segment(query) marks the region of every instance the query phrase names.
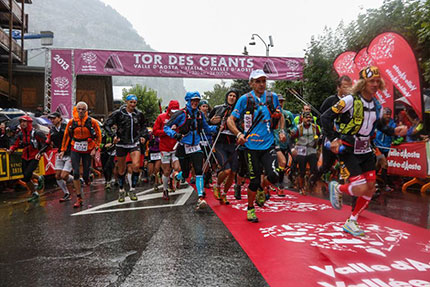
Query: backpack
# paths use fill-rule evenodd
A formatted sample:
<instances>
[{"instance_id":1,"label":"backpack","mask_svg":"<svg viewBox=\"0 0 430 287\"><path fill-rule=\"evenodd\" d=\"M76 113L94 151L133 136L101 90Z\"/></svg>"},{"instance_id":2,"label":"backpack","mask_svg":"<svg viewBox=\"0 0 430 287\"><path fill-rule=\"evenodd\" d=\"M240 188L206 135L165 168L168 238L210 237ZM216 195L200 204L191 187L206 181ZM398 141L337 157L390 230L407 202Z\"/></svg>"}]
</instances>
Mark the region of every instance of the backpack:
<instances>
[{"instance_id":1,"label":"backpack","mask_svg":"<svg viewBox=\"0 0 430 287\"><path fill-rule=\"evenodd\" d=\"M267 107L270 114L270 126L272 130L277 128L280 118L282 114L279 110L275 108L273 101L273 95L271 91L266 91L266 101L264 104L260 103L260 105L264 105ZM250 92L246 94L247 100L245 112L245 113L249 112L253 117L254 113L254 112L257 107L257 105L253 96ZM243 114L242 117L243 119Z\"/></svg>"},{"instance_id":2,"label":"backpack","mask_svg":"<svg viewBox=\"0 0 430 287\"><path fill-rule=\"evenodd\" d=\"M87 117L86 121L85 119L84 127L85 127L89 130L91 139L95 139L96 137L96 133L93 127L92 126L92 119L91 117ZM77 127L81 127L77 124L79 123L73 119L72 125L70 126L69 130L70 138L71 138L75 141L81 141L84 139L78 139L74 138L74 131Z\"/></svg>"},{"instance_id":3,"label":"backpack","mask_svg":"<svg viewBox=\"0 0 430 287\"><path fill-rule=\"evenodd\" d=\"M193 117L195 115L188 113L187 108L184 108L177 112L177 117L182 111L185 115L185 119L184 121L178 128L179 133L185 135L190 131L195 118L197 120L197 127L192 130L197 130L198 133L200 133L203 127L203 116L201 112L202 111L197 110L197 118Z\"/></svg>"}]
</instances>

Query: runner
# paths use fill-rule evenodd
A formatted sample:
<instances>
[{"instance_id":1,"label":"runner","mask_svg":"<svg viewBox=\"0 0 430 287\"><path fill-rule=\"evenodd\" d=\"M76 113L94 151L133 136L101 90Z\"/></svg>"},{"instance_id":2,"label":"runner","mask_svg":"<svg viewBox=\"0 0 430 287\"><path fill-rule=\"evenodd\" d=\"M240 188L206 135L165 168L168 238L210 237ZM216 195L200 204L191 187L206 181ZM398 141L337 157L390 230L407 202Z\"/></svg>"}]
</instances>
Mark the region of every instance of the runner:
<instances>
[{"instance_id":1,"label":"runner","mask_svg":"<svg viewBox=\"0 0 430 287\"><path fill-rule=\"evenodd\" d=\"M304 183L307 165L309 163L310 170L310 174L315 174L317 171L317 147L320 134L320 130L317 124L312 123L313 121L312 115L309 111L302 114L302 121L292 132L292 137L297 138L295 149L297 153L296 159L299 165L299 172L298 185L299 191L302 195L306 195L307 190ZM312 186L312 183L308 182L306 186Z\"/></svg>"},{"instance_id":2,"label":"runner","mask_svg":"<svg viewBox=\"0 0 430 287\"><path fill-rule=\"evenodd\" d=\"M67 124L63 122L63 120L59 112L54 112L49 115L48 118L53 124L48 135L47 144L57 149L55 161L55 176L58 186L63 190L64 196L58 201L63 202L71 200L71 195L67 187L67 184L73 183L73 178L70 174L72 170L72 163L70 155L70 145L64 154L62 158L59 157L61 150L62 142L66 128Z\"/></svg>"},{"instance_id":3,"label":"runner","mask_svg":"<svg viewBox=\"0 0 430 287\"><path fill-rule=\"evenodd\" d=\"M171 100L169 104L166 112L159 115L154 123L153 132L154 135L160 137L159 147L161 154L161 166L163 173L162 177L163 189L163 199L168 200L169 198L169 191L174 191L177 186L175 178L180 171L180 166L178 158L175 155L174 147L177 142L176 140L168 136L164 131L164 126L170 119L179 109L179 102L175 100ZM172 174L172 168L174 172Z\"/></svg>"},{"instance_id":4,"label":"runner","mask_svg":"<svg viewBox=\"0 0 430 287\"><path fill-rule=\"evenodd\" d=\"M214 197L224 204L229 204L227 197L227 192L233 183L238 167L238 157L235 144L236 140L235 136L226 125L227 118L230 116L237 101L238 97L237 92L232 89L225 94L225 104L216 106L209 115L210 123L223 128L215 146L215 152L218 162L221 167L221 170L218 174L217 180L213 187ZM224 184L223 192L220 195L220 189L223 182Z\"/></svg>"},{"instance_id":5,"label":"runner","mask_svg":"<svg viewBox=\"0 0 430 287\"><path fill-rule=\"evenodd\" d=\"M375 191L375 183L376 179L375 168L375 156L371 149L370 138L376 128L388 135L397 135L404 136L408 130L405 126L401 126L394 128L383 124L380 118L380 114L381 106L374 96L378 89L384 90L384 83L380 76L378 68L374 66L363 68L359 73L360 79L353 87L353 95L345 96L330 109L325 112L322 117L323 132L329 141L332 152L337 153L342 145L345 150L339 154L340 161L343 161L350 175L349 182L341 185L335 181L329 182L330 200L335 209L341 209L342 205L342 194L344 193L359 197L350 217L343 226L343 230L355 236L363 236L364 232L358 225L357 220L360 214L368 205ZM334 128L334 120L341 114L348 114L348 120L343 122L341 127L337 132Z\"/></svg>"},{"instance_id":6,"label":"runner","mask_svg":"<svg viewBox=\"0 0 430 287\"><path fill-rule=\"evenodd\" d=\"M212 155L209 164L206 165L206 169L203 171L204 175L204 187L209 189L212 182L212 171L215 171L217 167L216 158ZM205 163L210 153L210 149L212 145L212 134L206 134L203 130L200 136L201 136L200 146L204 152L204 161ZM212 111L207 100L201 100L199 104L198 108L203 114L206 120L209 124L209 115ZM205 191L204 194L205 196Z\"/></svg>"},{"instance_id":7,"label":"runner","mask_svg":"<svg viewBox=\"0 0 430 287\"><path fill-rule=\"evenodd\" d=\"M159 174L161 166L161 153L159 147L159 137L155 136L152 131L152 127L149 131L148 137L148 153L149 151L148 160L148 174L150 178L150 184L153 185L154 191L158 191L158 186L160 182L159 182L161 178L160 178Z\"/></svg>"},{"instance_id":8,"label":"runner","mask_svg":"<svg viewBox=\"0 0 430 287\"><path fill-rule=\"evenodd\" d=\"M321 113L323 113L329 109L334 105L341 99L346 95L350 94L352 85L352 81L349 76L344 75L340 76L336 82L337 88L337 94L329 96L327 99L325 99L320 108ZM317 173L314 178L315 181L319 179L323 174L328 173L337 159L337 155L331 152L331 150L323 147L322 152L322 164L319 168ZM323 141L324 146L328 140L324 136ZM338 130L339 127L339 123L334 124Z\"/></svg>"},{"instance_id":9,"label":"runner","mask_svg":"<svg viewBox=\"0 0 430 287\"><path fill-rule=\"evenodd\" d=\"M77 200L73 207L77 208L83 205L82 195L83 191L82 184L80 180L80 163L82 158L83 178L86 184L88 185L90 181L91 153L94 153L99 146L101 141L101 130L96 120L88 116L88 107L86 103L81 101L77 103L73 110L73 118L70 119L66 127L62 143L61 151L59 155L60 159L64 157L69 148L71 149L70 155L72 163L73 173L73 181L77 196Z\"/></svg>"},{"instance_id":10,"label":"runner","mask_svg":"<svg viewBox=\"0 0 430 287\"><path fill-rule=\"evenodd\" d=\"M206 207L207 203L203 198L204 187L203 172L203 153L199 144L201 139L200 134L203 129L206 133L216 133L217 127L208 125L203 115L198 109L198 105L201 99L199 92L187 92L185 97L186 103L187 101L186 107L175 114L164 127L164 132L169 136L179 141L176 151L176 155L179 159L182 172L177 175L178 179L185 179L189 176L191 168L191 163L194 168L196 175L196 186L199 199L197 205L198 209Z\"/></svg>"},{"instance_id":11,"label":"runner","mask_svg":"<svg viewBox=\"0 0 430 287\"><path fill-rule=\"evenodd\" d=\"M277 127L277 123L280 119L280 140L285 142L286 136L283 131L285 123L280 111L280 107L277 95L266 90L266 81L267 77L263 70L255 70L250 73L249 83L253 91L240 97L231 115L227 121L228 128L235 134L238 144L244 144L246 148L246 155L250 177L250 183L248 189L248 203L247 220L251 222L258 222L254 206L257 191L259 194L259 198L264 197L264 188L270 183L275 185L278 180L279 174L277 168L277 163L276 152L274 146L274 136L272 130ZM240 132L236 125L235 120L244 118L244 132L246 133L253 128L250 134L246 138L244 133ZM261 179L263 168L266 176L262 183Z\"/></svg>"},{"instance_id":12,"label":"runner","mask_svg":"<svg viewBox=\"0 0 430 287\"><path fill-rule=\"evenodd\" d=\"M141 111L136 108L137 102L137 96L133 94L129 94L126 98L126 104L121 107L110 115L106 121L104 127L108 134L114 138L113 143L116 144L116 153L118 165L119 181L119 193L118 202L124 202L126 194L124 187L126 168L126 157L129 153L132 161L132 182L128 194L131 200L135 201L138 199L136 195L135 189L139 176L140 161L141 157L140 147L140 143L144 144L147 137L147 130L144 117ZM111 129L114 124L118 127L116 133Z\"/></svg>"},{"instance_id":13,"label":"runner","mask_svg":"<svg viewBox=\"0 0 430 287\"><path fill-rule=\"evenodd\" d=\"M12 154L17 148L23 148L21 159L22 165L23 180L25 183L32 196L29 201L38 199L39 195L37 191L43 189L43 176L38 176L33 173L39 165L39 161L42 155L41 150L45 149L46 141L46 137L42 132L35 129L32 127L33 122L32 118L27 115L23 115L19 120L21 129L14 144L7 151L8 154ZM37 179L39 183L36 189L32 181L32 178Z\"/></svg>"}]
</instances>

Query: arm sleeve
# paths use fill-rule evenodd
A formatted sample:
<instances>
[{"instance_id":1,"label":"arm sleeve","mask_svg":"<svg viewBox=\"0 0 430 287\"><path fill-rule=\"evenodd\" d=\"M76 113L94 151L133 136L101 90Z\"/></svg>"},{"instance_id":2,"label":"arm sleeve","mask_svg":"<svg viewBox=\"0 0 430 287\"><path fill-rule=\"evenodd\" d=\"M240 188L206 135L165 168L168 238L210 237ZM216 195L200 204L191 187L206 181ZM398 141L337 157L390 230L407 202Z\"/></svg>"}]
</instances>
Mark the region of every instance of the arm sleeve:
<instances>
[{"instance_id":1,"label":"arm sleeve","mask_svg":"<svg viewBox=\"0 0 430 287\"><path fill-rule=\"evenodd\" d=\"M247 98L246 95L244 95L240 97L235 106L231 115L237 119L241 118L242 113L243 114L245 107Z\"/></svg>"},{"instance_id":2,"label":"arm sleeve","mask_svg":"<svg viewBox=\"0 0 430 287\"><path fill-rule=\"evenodd\" d=\"M182 110L180 114L178 111L178 114L174 114L174 116L165 124L163 129L164 131L169 137L174 138L176 132L170 128L174 125L178 125L177 126L185 119L185 114Z\"/></svg>"},{"instance_id":3,"label":"arm sleeve","mask_svg":"<svg viewBox=\"0 0 430 287\"><path fill-rule=\"evenodd\" d=\"M321 117L321 122L323 134L327 139L331 141L338 137L338 132L334 128L334 121L338 116L338 115L346 112L350 110L353 104L354 99L350 94L340 100L334 105L323 113Z\"/></svg>"},{"instance_id":4,"label":"arm sleeve","mask_svg":"<svg viewBox=\"0 0 430 287\"><path fill-rule=\"evenodd\" d=\"M14 143L10 148L10 149L13 153L16 149L18 149L20 142L21 141L20 138L19 133Z\"/></svg>"},{"instance_id":5,"label":"arm sleeve","mask_svg":"<svg viewBox=\"0 0 430 287\"><path fill-rule=\"evenodd\" d=\"M203 128L206 133L215 133L217 130L218 126L214 125L208 125L207 121L206 120L204 116L202 121L203 125Z\"/></svg>"}]
</instances>

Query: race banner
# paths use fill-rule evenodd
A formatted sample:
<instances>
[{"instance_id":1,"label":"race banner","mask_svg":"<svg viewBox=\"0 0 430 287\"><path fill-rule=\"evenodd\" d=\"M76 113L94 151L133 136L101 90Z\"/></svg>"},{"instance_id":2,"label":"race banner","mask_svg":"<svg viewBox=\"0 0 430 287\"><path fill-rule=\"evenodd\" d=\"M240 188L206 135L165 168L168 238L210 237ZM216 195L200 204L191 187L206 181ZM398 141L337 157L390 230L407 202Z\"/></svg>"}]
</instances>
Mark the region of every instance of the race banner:
<instances>
[{"instance_id":1,"label":"race banner","mask_svg":"<svg viewBox=\"0 0 430 287\"><path fill-rule=\"evenodd\" d=\"M22 163L21 159L22 155L22 150L20 149L11 154L7 154L6 150L0 150L0 181L3 181L19 179L23 177L22 170ZM41 159L37 168L35 171L36 174L41 175L45 175L44 161L45 160Z\"/></svg>"},{"instance_id":2,"label":"race banner","mask_svg":"<svg viewBox=\"0 0 430 287\"><path fill-rule=\"evenodd\" d=\"M133 51L83 50L79 49L74 51L75 70L76 74L97 75L134 76L167 77L198 78L247 79L251 71L257 69L263 69L268 76L268 80L297 80L302 78L303 74L304 58L274 57L257 57L225 55L193 54Z\"/></svg>"},{"instance_id":3,"label":"race banner","mask_svg":"<svg viewBox=\"0 0 430 287\"><path fill-rule=\"evenodd\" d=\"M405 143L391 148L387 159L388 165L388 173L402 176L407 177L425 178L429 175L428 168L429 164L429 160L427 154L427 148L428 142L414 142L410 143Z\"/></svg>"},{"instance_id":4,"label":"race banner","mask_svg":"<svg viewBox=\"0 0 430 287\"><path fill-rule=\"evenodd\" d=\"M71 118L71 114L73 105L72 100L72 96L73 92L72 87L73 78L72 63L72 50L51 50L51 112L57 111L61 113L65 118Z\"/></svg>"},{"instance_id":5,"label":"race banner","mask_svg":"<svg viewBox=\"0 0 430 287\"><path fill-rule=\"evenodd\" d=\"M349 76L353 82L354 84L358 79L358 72L359 72L356 67L354 61L355 55L356 57L356 52L350 51L346 51L339 55L338 55L333 64L335 71L338 73L339 77L345 75Z\"/></svg>"},{"instance_id":6,"label":"race banner","mask_svg":"<svg viewBox=\"0 0 430 287\"><path fill-rule=\"evenodd\" d=\"M417 61L413 51L406 40L400 35L396 33L388 32L390 33L383 33L374 38L368 47L367 52L378 67L379 67L381 74L386 75L387 77L401 93L404 97L403 101L404 101L413 108L420 119L422 119L422 98Z\"/></svg>"},{"instance_id":7,"label":"race banner","mask_svg":"<svg viewBox=\"0 0 430 287\"><path fill-rule=\"evenodd\" d=\"M376 92L376 96L382 106L390 108L393 112L394 108L394 96L393 98L394 93L393 86L392 82L388 78L384 71L380 71L382 79L384 80L386 88L385 90L379 90ZM354 62L357 70L360 71L364 68L370 66L377 66L367 53L367 46L358 52L354 58Z\"/></svg>"}]
</instances>

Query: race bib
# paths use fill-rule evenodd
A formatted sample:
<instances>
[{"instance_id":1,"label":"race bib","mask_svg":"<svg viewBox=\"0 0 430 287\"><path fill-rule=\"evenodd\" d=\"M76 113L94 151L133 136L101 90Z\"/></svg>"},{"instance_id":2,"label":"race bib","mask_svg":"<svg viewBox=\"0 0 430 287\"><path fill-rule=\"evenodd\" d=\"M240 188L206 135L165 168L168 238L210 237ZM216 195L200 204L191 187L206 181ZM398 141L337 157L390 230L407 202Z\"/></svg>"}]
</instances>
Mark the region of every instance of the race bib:
<instances>
[{"instance_id":1,"label":"race bib","mask_svg":"<svg viewBox=\"0 0 430 287\"><path fill-rule=\"evenodd\" d=\"M161 160L161 153L151 153L150 156L151 161Z\"/></svg>"},{"instance_id":2,"label":"race bib","mask_svg":"<svg viewBox=\"0 0 430 287\"><path fill-rule=\"evenodd\" d=\"M356 138L354 145L354 154L363 154L371 152L370 140L368 139L363 140L357 139Z\"/></svg>"},{"instance_id":3,"label":"race bib","mask_svg":"<svg viewBox=\"0 0 430 287\"><path fill-rule=\"evenodd\" d=\"M185 150L186 155L187 154L190 154L201 150L200 145L197 145L193 146L185 144L184 146Z\"/></svg>"},{"instance_id":4,"label":"race bib","mask_svg":"<svg viewBox=\"0 0 430 287\"><path fill-rule=\"evenodd\" d=\"M83 141L79 142L75 142L74 144L74 148L75 150L80 152L84 152L88 151L88 142L86 141Z\"/></svg>"},{"instance_id":5,"label":"race bib","mask_svg":"<svg viewBox=\"0 0 430 287\"><path fill-rule=\"evenodd\" d=\"M208 141L200 141L200 144L203 146L209 146L209 145Z\"/></svg>"},{"instance_id":6,"label":"race bib","mask_svg":"<svg viewBox=\"0 0 430 287\"><path fill-rule=\"evenodd\" d=\"M297 154L298 155L302 156L306 156L307 148L304 146L296 146Z\"/></svg>"}]
</instances>

